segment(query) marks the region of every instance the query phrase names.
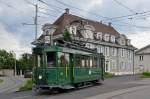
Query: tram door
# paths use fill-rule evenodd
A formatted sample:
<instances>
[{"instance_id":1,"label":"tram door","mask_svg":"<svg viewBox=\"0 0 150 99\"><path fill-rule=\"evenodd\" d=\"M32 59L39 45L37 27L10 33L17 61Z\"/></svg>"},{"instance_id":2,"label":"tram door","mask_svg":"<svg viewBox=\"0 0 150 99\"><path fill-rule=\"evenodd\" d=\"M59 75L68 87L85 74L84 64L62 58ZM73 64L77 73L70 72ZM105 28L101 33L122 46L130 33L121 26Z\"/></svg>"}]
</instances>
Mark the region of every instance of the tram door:
<instances>
[{"instance_id":1,"label":"tram door","mask_svg":"<svg viewBox=\"0 0 150 99\"><path fill-rule=\"evenodd\" d=\"M59 83L63 85L70 84L71 82L71 78L70 74L71 74L70 62L70 58L69 53L58 52L58 79Z\"/></svg>"},{"instance_id":2,"label":"tram door","mask_svg":"<svg viewBox=\"0 0 150 99\"><path fill-rule=\"evenodd\" d=\"M70 74L71 84L73 84L74 80L74 65L75 67L74 62L74 54L70 54Z\"/></svg>"}]
</instances>

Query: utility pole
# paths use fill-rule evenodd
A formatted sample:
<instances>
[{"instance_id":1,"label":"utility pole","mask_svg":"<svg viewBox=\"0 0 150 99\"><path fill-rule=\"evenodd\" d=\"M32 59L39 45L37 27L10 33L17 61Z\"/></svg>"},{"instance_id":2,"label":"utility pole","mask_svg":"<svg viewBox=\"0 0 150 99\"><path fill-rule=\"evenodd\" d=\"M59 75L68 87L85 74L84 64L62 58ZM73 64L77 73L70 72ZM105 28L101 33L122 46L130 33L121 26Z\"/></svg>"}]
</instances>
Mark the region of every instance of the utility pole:
<instances>
[{"instance_id":1,"label":"utility pole","mask_svg":"<svg viewBox=\"0 0 150 99\"><path fill-rule=\"evenodd\" d=\"M35 21L34 19L35 27L35 41L37 38L37 33L38 35L37 31L38 27L37 28L38 22L38 5L36 3L35 8Z\"/></svg>"},{"instance_id":2,"label":"utility pole","mask_svg":"<svg viewBox=\"0 0 150 99\"><path fill-rule=\"evenodd\" d=\"M16 54L13 50L12 52L14 57L14 76L18 75L17 74L16 61Z\"/></svg>"},{"instance_id":3,"label":"utility pole","mask_svg":"<svg viewBox=\"0 0 150 99\"><path fill-rule=\"evenodd\" d=\"M35 25L35 40L37 40L38 30L38 4L32 6L35 6L35 14L34 23L28 24L30 23L21 23L24 25Z\"/></svg>"}]
</instances>

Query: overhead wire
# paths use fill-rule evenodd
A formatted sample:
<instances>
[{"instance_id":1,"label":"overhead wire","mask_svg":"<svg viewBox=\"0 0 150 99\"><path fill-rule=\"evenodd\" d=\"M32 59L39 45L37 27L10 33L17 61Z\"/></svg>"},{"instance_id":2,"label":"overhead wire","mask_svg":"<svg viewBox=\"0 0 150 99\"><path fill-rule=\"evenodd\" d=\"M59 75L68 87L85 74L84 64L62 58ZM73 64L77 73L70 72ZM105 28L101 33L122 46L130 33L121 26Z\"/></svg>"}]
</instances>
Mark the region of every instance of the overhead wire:
<instances>
[{"instance_id":1,"label":"overhead wire","mask_svg":"<svg viewBox=\"0 0 150 99\"><path fill-rule=\"evenodd\" d=\"M138 12L133 10L124 4L117 0L112 0L115 2L119 5L123 7L129 11L134 14L137 14L138 16ZM145 19L146 18L142 16L141 19Z\"/></svg>"},{"instance_id":2,"label":"overhead wire","mask_svg":"<svg viewBox=\"0 0 150 99\"><path fill-rule=\"evenodd\" d=\"M87 10L79 8L76 7L63 2L58 0L53 0L55 1L62 5L64 5L64 6L72 8L73 9L77 9L75 10L86 12L92 15L96 15L94 16L101 18L105 18L106 19L110 17L106 17L93 12L91 12ZM47 3L43 0L38 0L41 2L47 5L49 5L51 4ZM61 9L65 9L61 7L62 8L58 7Z\"/></svg>"},{"instance_id":3,"label":"overhead wire","mask_svg":"<svg viewBox=\"0 0 150 99\"><path fill-rule=\"evenodd\" d=\"M133 14L127 15L116 17L110 18L106 17L107 19L105 20L117 20L122 18L126 18L129 17L127 18L131 17L135 17L133 18L138 17L137 15L147 16L144 14L150 13L150 11L144 11L146 12L142 12ZM126 23L123 22L123 24L117 24L113 23L113 25L124 26L130 26L134 27L139 28L149 29L150 27L146 27L142 26L133 25ZM56 10L62 12L60 10L64 9L61 7L56 6L52 5L49 3L47 3L42 0L37 0L47 5L47 6L51 6L55 7L53 9L57 8L58 9ZM40 10L40 13L45 15L53 17L58 17L55 15L44 12L41 12ZM15 7L6 3L2 1L0 1L2 3L11 8L16 9ZM67 3L64 3L60 2L62 1L56 0L58 3L58 1L64 5L68 6L70 6L65 4ZM40 7L38 8L43 9L50 10L50 9ZM24 0L27 1L27 3L30 4L34 5L32 4L34 3L28 2L28 1L29 0ZM72 7L71 4L70 7ZM78 8L77 9L81 9L80 10L82 9ZM76 10L76 6L75 8Z\"/></svg>"},{"instance_id":4,"label":"overhead wire","mask_svg":"<svg viewBox=\"0 0 150 99\"><path fill-rule=\"evenodd\" d=\"M131 12L134 13L138 13L136 12L122 3L117 0L112 0L121 6L125 8Z\"/></svg>"},{"instance_id":5,"label":"overhead wire","mask_svg":"<svg viewBox=\"0 0 150 99\"><path fill-rule=\"evenodd\" d=\"M43 13L42 14L54 17L58 17L55 15L51 14L41 11L39 11L39 13Z\"/></svg>"}]
</instances>

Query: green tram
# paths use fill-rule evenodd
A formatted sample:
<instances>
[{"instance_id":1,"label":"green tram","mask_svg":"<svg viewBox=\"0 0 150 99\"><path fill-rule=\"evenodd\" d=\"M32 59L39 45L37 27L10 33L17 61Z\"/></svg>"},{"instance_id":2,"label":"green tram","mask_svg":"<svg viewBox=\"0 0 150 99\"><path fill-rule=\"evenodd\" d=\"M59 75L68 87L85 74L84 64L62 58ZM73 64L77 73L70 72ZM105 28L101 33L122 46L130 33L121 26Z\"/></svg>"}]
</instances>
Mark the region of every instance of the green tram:
<instances>
[{"instance_id":1,"label":"green tram","mask_svg":"<svg viewBox=\"0 0 150 99\"><path fill-rule=\"evenodd\" d=\"M53 45L55 46L42 45L44 46L37 46L34 48L33 49L33 54L35 57L35 66L33 70L33 87L34 91L38 90L39 89L55 89L53 88L67 89L79 87L84 86L90 83L96 83L103 79L104 69L104 58L103 54L100 54L95 51L97 50L93 50L84 48L72 48L61 46Z\"/></svg>"}]
</instances>

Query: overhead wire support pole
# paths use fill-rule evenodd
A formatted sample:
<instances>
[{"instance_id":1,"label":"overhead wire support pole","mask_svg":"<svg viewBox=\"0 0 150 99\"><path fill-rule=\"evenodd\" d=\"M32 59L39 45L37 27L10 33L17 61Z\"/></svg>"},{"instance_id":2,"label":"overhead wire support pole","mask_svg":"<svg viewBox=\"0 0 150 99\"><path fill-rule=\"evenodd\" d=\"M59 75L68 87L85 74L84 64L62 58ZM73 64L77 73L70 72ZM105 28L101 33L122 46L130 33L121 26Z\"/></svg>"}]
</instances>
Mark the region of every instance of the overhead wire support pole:
<instances>
[{"instance_id":1,"label":"overhead wire support pole","mask_svg":"<svg viewBox=\"0 0 150 99\"><path fill-rule=\"evenodd\" d=\"M38 4L33 5L35 4L30 4L34 6L35 6L35 14L34 23L33 24L31 23L21 23L24 25L35 25L35 40L37 40L38 30Z\"/></svg>"},{"instance_id":2,"label":"overhead wire support pole","mask_svg":"<svg viewBox=\"0 0 150 99\"><path fill-rule=\"evenodd\" d=\"M35 27L35 40L37 40L37 36L38 32L37 34L38 30L37 31L38 27L37 24L38 26L38 5L36 3L35 8L35 21L34 19Z\"/></svg>"}]
</instances>

